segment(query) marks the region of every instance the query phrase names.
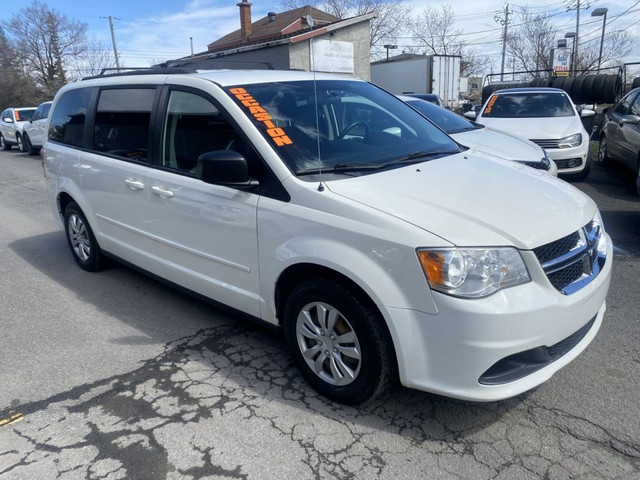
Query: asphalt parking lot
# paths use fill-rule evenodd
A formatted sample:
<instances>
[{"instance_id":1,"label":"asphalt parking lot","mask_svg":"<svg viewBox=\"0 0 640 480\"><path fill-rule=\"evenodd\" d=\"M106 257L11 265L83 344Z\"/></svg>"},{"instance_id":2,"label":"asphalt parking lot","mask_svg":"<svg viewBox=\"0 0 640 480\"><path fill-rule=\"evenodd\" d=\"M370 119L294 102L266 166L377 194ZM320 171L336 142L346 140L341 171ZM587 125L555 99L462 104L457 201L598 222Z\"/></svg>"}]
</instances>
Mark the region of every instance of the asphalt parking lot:
<instances>
[{"instance_id":1,"label":"asphalt parking lot","mask_svg":"<svg viewBox=\"0 0 640 480\"><path fill-rule=\"evenodd\" d=\"M640 306L640 199L634 195L634 180L623 170L606 170L597 163L587 181L574 184L596 200L615 246L614 270L605 320L597 337L583 354L539 388L509 400L484 404L461 402L400 387L383 398L356 408L332 404L311 390L298 373L280 336L187 296L117 263L97 275L78 269L46 203L40 159L13 151L0 153L0 266L0 479L182 479L219 478L266 479L372 479L455 478L472 479L640 479L640 326L638 322Z\"/></svg>"}]
</instances>

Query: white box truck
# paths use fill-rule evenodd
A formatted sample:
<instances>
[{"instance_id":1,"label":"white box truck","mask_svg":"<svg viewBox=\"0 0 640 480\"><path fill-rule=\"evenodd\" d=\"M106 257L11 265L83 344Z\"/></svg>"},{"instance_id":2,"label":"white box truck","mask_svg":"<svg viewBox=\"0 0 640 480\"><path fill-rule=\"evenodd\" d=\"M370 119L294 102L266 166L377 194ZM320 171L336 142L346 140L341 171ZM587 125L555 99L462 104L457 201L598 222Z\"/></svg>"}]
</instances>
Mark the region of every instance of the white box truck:
<instances>
[{"instance_id":1,"label":"white box truck","mask_svg":"<svg viewBox=\"0 0 640 480\"><path fill-rule=\"evenodd\" d=\"M439 96L444 107L455 108L459 107L460 81L460 56L430 55L403 54L386 60L371 63L371 82L394 94L413 93L433 93Z\"/></svg>"}]
</instances>

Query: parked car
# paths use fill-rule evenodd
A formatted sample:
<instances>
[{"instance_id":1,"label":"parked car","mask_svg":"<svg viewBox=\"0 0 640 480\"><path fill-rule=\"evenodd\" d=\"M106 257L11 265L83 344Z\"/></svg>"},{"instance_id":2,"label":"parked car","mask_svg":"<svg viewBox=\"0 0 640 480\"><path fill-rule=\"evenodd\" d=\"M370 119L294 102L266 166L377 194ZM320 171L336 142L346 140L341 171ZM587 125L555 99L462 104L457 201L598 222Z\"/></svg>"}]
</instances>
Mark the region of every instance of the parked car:
<instances>
[{"instance_id":1,"label":"parked car","mask_svg":"<svg viewBox=\"0 0 640 480\"><path fill-rule=\"evenodd\" d=\"M612 245L594 201L564 181L501 159L485 157L463 147L401 100L368 82L340 76L300 71L186 71L184 66L88 79L63 87L54 98L43 155L48 201L79 267L97 272L105 255L123 261L181 288L282 330L298 367L311 385L332 400L352 404L366 401L399 380L406 386L468 400L489 401L511 397L539 385L579 355L595 337L604 317L612 263Z\"/></svg>"},{"instance_id":2,"label":"parked car","mask_svg":"<svg viewBox=\"0 0 640 480\"><path fill-rule=\"evenodd\" d=\"M640 87L631 91L616 104L605 110L602 129L600 134L599 153L599 160L606 164L612 161L619 162L631 169L636 179L636 190L640 196Z\"/></svg>"},{"instance_id":3,"label":"parked car","mask_svg":"<svg viewBox=\"0 0 640 480\"><path fill-rule=\"evenodd\" d=\"M46 131L45 129L48 116L52 103L51 101L40 104L32 116L30 120L23 125L23 141L24 151L32 155L36 155L40 150L46 138Z\"/></svg>"},{"instance_id":4,"label":"parked car","mask_svg":"<svg viewBox=\"0 0 640 480\"><path fill-rule=\"evenodd\" d=\"M528 139L544 148L550 158L556 163L559 174L567 174L571 180L583 180L588 176L592 162L589 145L590 138L582 123L581 118L596 115L593 110L584 108L579 114L568 95L561 89L539 87L498 90L492 93L477 116L472 112L468 112L464 115L485 126L515 134Z\"/></svg>"},{"instance_id":5,"label":"parked car","mask_svg":"<svg viewBox=\"0 0 640 480\"><path fill-rule=\"evenodd\" d=\"M23 126L31 117L37 108L7 108L2 113L0 119L0 147L4 150L10 150L12 146L17 145L20 151L25 151L22 136Z\"/></svg>"},{"instance_id":6,"label":"parked car","mask_svg":"<svg viewBox=\"0 0 640 480\"><path fill-rule=\"evenodd\" d=\"M440 98L437 94L431 93L414 93L408 92L403 94L404 96L408 96L421 99L436 105L442 106L442 102Z\"/></svg>"},{"instance_id":7,"label":"parked car","mask_svg":"<svg viewBox=\"0 0 640 480\"><path fill-rule=\"evenodd\" d=\"M557 168L555 164L541 147L521 137L496 130L490 129L484 126L470 121L451 111L420 99L403 95L399 97L426 117L447 133L460 144L478 151L486 155L494 155L509 160L515 161L533 168L546 171L552 175L557 176Z\"/></svg>"}]
</instances>

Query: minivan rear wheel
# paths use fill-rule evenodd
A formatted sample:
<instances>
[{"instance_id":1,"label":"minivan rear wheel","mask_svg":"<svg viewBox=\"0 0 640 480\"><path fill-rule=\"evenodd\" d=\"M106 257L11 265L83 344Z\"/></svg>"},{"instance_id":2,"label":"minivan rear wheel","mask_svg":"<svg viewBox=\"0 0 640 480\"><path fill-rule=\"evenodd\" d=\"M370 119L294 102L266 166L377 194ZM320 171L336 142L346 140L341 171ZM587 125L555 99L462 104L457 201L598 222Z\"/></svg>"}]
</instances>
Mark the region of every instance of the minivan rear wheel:
<instances>
[{"instance_id":1,"label":"minivan rear wheel","mask_svg":"<svg viewBox=\"0 0 640 480\"><path fill-rule=\"evenodd\" d=\"M99 247L92 230L82 211L76 203L72 202L65 207L64 217L65 229L67 240L73 256L78 265L86 271L93 272L100 270L102 263L102 256Z\"/></svg>"},{"instance_id":2,"label":"minivan rear wheel","mask_svg":"<svg viewBox=\"0 0 640 480\"><path fill-rule=\"evenodd\" d=\"M283 319L284 334L296 364L310 384L321 394L336 402L352 405L362 403L385 391L395 380L395 359L390 337L380 313L371 305L363 301L342 285L334 280L320 278L305 282L294 289L286 302Z\"/></svg>"}]
</instances>

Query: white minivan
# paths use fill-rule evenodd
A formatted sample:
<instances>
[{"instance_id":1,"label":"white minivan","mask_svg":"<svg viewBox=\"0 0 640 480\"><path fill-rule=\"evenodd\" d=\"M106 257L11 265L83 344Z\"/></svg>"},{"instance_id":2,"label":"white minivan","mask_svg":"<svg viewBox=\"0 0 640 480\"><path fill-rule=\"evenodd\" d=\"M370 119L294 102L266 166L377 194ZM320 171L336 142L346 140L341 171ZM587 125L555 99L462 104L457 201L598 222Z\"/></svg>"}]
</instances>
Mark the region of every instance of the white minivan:
<instances>
[{"instance_id":1,"label":"white minivan","mask_svg":"<svg viewBox=\"0 0 640 480\"><path fill-rule=\"evenodd\" d=\"M43 155L49 203L81 268L96 272L106 256L131 264L166 282L282 329L295 361L310 384L332 400L349 404L364 402L399 380L405 386L466 400L489 401L515 396L544 382L588 347L602 324L611 273L612 246L594 201L569 184L521 164L471 153L402 101L372 84L351 78L298 71L189 70L160 68L88 79L63 87L54 98Z\"/></svg>"}]
</instances>

